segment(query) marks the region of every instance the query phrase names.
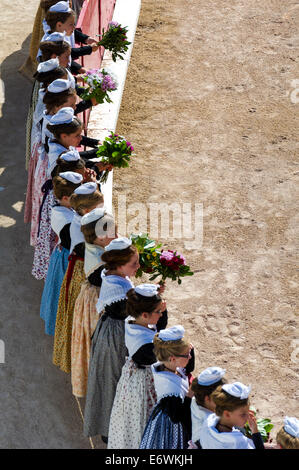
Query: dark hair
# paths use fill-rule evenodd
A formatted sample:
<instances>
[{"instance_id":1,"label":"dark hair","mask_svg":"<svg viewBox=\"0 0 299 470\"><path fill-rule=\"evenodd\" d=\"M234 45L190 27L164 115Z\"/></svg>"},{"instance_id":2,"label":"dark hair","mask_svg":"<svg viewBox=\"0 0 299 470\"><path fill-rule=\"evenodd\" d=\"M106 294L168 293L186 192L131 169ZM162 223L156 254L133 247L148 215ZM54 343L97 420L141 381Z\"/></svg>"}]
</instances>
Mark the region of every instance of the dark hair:
<instances>
[{"instance_id":1,"label":"dark hair","mask_svg":"<svg viewBox=\"0 0 299 470\"><path fill-rule=\"evenodd\" d=\"M162 300L159 294L149 297L145 297L137 293L136 293L134 289L130 289L126 294L128 298L126 304L127 316L131 316L135 318L139 317L143 312L152 313Z\"/></svg>"},{"instance_id":2,"label":"dark hair","mask_svg":"<svg viewBox=\"0 0 299 470\"><path fill-rule=\"evenodd\" d=\"M133 255L138 252L134 245L130 245L130 246L122 250L115 250L105 251L102 255L102 259L105 264L105 268L109 270L113 270L119 267L128 263Z\"/></svg>"},{"instance_id":3,"label":"dark hair","mask_svg":"<svg viewBox=\"0 0 299 470\"><path fill-rule=\"evenodd\" d=\"M34 74L34 78L41 83L41 88L45 90L54 80L63 78L63 77L67 76L67 70L65 67L59 66L54 69L47 72L37 72Z\"/></svg>"},{"instance_id":4,"label":"dark hair","mask_svg":"<svg viewBox=\"0 0 299 470\"><path fill-rule=\"evenodd\" d=\"M65 23L70 16L74 16L75 18L75 13L72 9L70 12L63 12L47 11L45 18L46 21L50 28L51 32L54 32L56 29L56 25L58 22Z\"/></svg>"},{"instance_id":5,"label":"dark hair","mask_svg":"<svg viewBox=\"0 0 299 470\"><path fill-rule=\"evenodd\" d=\"M51 57L54 53L57 56L59 56L65 52L67 51L71 52L71 48L70 44L65 41L44 41L40 43L40 48L42 55L42 61L45 61L51 59Z\"/></svg>"},{"instance_id":6,"label":"dark hair","mask_svg":"<svg viewBox=\"0 0 299 470\"><path fill-rule=\"evenodd\" d=\"M57 159L55 169L53 170L54 174L52 174L52 177L58 175L58 173L69 171L73 171L80 170L85 168L85 162L80 156L80 159L75 161L67 161L62 159L61 157L64 153L68 153L67 152L63 152Z\"/></svg>"},{"instance_id":7,"label":"dark hair","mask_svg":"<svg viewBox=\"0 0 299 470\"><path fill-rule=\"evenodd\" d=\"M76 117L74 117L72 121L73 122L68 123L53 125L49 124L47 125L47 129L54 135L55 139L59 140L61 134L64 133L69 135L76 132L81 126L82 128L82 122Z\"/></svg>"},{"instance_id":8,"label":"dark hair","mask_svg":"<svg viewBox=\"0 0 299 470\"><path fill-rule=\"evenodd\" d=\"M73 193L71 196L70 203L73 209L80 215L84 215L82 211L85 209L90 209L97 205L101 203L104 203L104 199L103 195L100 191L96 190L94 193L88 194L79 194Z\"/></svg>"},{"instance_id":9,"label":"dark hair","mask_svg":"<svg viewBox=\"0 0 299 470\"><path fill-rule=\"evenodd\" d=\"M108 232L106 236L109 236L110 229L112 225L115 231L115 224L113 216L110 214L105 213L103 217L89 223L81 226L81 231L83 234L86 242L92 244L93 244L98 235L96 233L95 228L100 219L102 223L101 227L104 232Z\"/></svg>"},{"instance_id":10,"label":"dark hair","mask_svg":"<svg viewBox=\"0 0 299 470\"><path fill-rule=\"evenodd\" d=\"M63 196L71 196L75 189L81 185L81 183L76 184L69 181L59 176L55 176L53 179L53 189L55 197L59 200L61 200Z\"/></svg>"},{"instance_id":11,"label":"dark hair","mask_svg":"<svg viewBox=\"0 0 299 470\"><path fill-rule=\"evenodd\" d=\"M226 383L226 380L222 378L220 380L213 384L206 386L198 384L198 382L196 378L192 381L191 388L191 389L194 393L195 398L197 405L199 405L203 407L205 407L205 400L204 400L206 396L210 396L212 393L217 387Z\"/></svg>"},{"instance_id":12,"label":"dark hair","mask_svg":"<svg viewBox=\"0 0 299 470\"><path fill-rule=\"evenodd\" d=\"M76 90L73 88L69 88L69 89L62 91L58 93L55 93L47 91L46 92L43 99L43 102L46 106L47 113L50 114L56 106L60 106L64 104L70 96L76 96Z\"/></svg>"},{"instance_id":13,"label":"dark hair","mask_svg":"<svg viewBox=\"0 0 299 470\"><path fill-rule=\"evenodd\" d=\"M249 398L243 399L238 398L231 395L222 389L222 384L213 391L211 395L211 399L213 400L216 405L215 413L219 416L221 416L225 410L229 411L233 411L238 408L249 405Z\"/></svg>"}]
</instances>

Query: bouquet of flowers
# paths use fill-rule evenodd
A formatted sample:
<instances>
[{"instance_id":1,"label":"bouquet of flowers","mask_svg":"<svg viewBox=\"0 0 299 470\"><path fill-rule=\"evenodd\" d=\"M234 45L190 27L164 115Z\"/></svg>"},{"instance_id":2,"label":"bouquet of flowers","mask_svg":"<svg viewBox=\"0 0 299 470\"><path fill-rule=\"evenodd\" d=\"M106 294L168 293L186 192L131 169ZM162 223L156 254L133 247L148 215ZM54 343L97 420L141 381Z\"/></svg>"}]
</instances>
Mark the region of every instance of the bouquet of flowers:
<instances>
[{"instance_id":1,"label":"bouquet of flowers","mask_svg":"<svg viewBox=\"0 0 299 470\"><path fill-rule=\"evenodd\" d=\"M94 69L86 72L86 76L82 78L84 82L88 85L85 90L81 97L82 99L87 100L95 98L98 103L103 103L105 100L111 104L112 101L107 93L117 89L117 83L115 78L109 73L103 69L101 70Z\"/></svg>"},{"instance_id":2,"label":"bouquet of flowers","mask_svg":"<svg viewBox=\"0 0 299 470\"><path fill-rule=\"evenodd\" d=\"M168 278L181 284L181 277L190 276L194 274L186 264L185 259L183 256L171 250L160 250L161 245L156 245L155 241L149 239L147 235L142 234L138 236L131 235L132 242L137 248L140 255L140 271L137 275L141 276L142 272L152 273L151 274L150 280L154 280L159 276L161 276L160 284L163 284L167 278Z\"/></svg>"},{"instance_id":3,"label":"bouquet of flowers","mask_svg":"<svg viewBox=\"0 0 299 470\"><path fill-rule=\"evenodd\" d=\"M154 267L158 265L158 260L161 253L159 250L161 248L161 244L157 245L155 241L150 239L147 234L142 234L137 235L131 234L130 238L131 238L133 245L135 245L138 251L139 255L139 261L140 267L137 271L135 277L141 277L143 273L152 273L154 268Z\"/></svg>"},{"instance_id":4,"label":"bouquet of flowers","mask_svg":"<svg viewBox=\"0 0 299 470\"><path fill-rule=\"evenodd\" d=\"M256 420L257 422L258 431L261 433L262 438L264 442L268 442L270 438L270 432L274 426L271 422L271 420L267 418L261 418ZM245 427L246 436L250 438L252 437L252 434L249 426L246 422ZM250 407L250 409L254 411L254 414L256 414L256 411L254 407Z\"/></svg>"},{"instance_id":5,"label":"bouquet of flowers","mask_svg":"<svg viewBox=\"0 0 299 470\"><path fill-rule=\"evenodd\" d=\"M97 153L97 157L100 157L100 161L106 164L110 164L117 168L124 168L128 167L131 155L133 155L134 148L129 141L127 141L124 137L119 135L112 132L109 136L105 138L102 144L98 148ZM100 182L106 182L108 177L109 171L104 171L101 177Z\"/></svg>"},{"instance_id":6,"label":"bouquet of flowers","mask_svg":"<svg viewBox=\"0 0 299 470\"><path fill-rule=\"evenodd\" d=\"M121 54L124 54L128 49L128 45L132 44L127 39L127 27L122 27L119 23L111 21L108 25L108 29L105 33L103 28L102 33L102 39L98 43L98 45L102 46L106 49L112 51L112 58L115 63L117 58L124 59Z\"/></svg>"},{"instance_id":7,"label":"bouquet of flowers","mask_svg":"<svg viewBox=\"0 0 299 470\"><path fill-rule=\"evenodd\" d=\"M153 271L153 275L149 280L153 280L160 275L162 276L161 280L162 284L168 277L173 281L177 281L179 285L182 282L180 278L186 276L190 276L194 274L190 269L190 266L186 265L185 258L180 254L175 251L169 250L162 250L159 260L158 264Z\"/></svg>"}]
</instances>

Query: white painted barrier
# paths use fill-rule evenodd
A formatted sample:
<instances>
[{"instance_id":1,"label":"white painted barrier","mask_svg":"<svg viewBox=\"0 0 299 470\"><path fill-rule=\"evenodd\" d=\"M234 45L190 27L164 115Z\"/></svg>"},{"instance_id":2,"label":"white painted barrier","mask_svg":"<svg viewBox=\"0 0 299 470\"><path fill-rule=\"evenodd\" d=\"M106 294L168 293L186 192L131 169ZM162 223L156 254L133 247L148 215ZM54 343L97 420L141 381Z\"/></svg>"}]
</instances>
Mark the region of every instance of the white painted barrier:
<instances>
[{"instance_id":1,"label":"white painted barrier","mask_svg":"<svg viewBox=\"0 0 299 470\"><path fill-rule=\"evenodd\" d=\"M132 51L141 5L141 0L117 0L116 3L112 21L116 21L122 25L128 27L128 39L131 43L123 61L119 59L115 62L112 60L110 51L106 51L100 68L109 69L117 79L118 87L116 91L111 92L110 96L114 103L104 103L92 108L90 115L88 126L88 137L97 138L102 141L111 131L115 132L124 87L128 68ZM107 211L112 213L113 170L111 171L108 178L107 182L101 185Z\"/></svg>"}]
</instances>

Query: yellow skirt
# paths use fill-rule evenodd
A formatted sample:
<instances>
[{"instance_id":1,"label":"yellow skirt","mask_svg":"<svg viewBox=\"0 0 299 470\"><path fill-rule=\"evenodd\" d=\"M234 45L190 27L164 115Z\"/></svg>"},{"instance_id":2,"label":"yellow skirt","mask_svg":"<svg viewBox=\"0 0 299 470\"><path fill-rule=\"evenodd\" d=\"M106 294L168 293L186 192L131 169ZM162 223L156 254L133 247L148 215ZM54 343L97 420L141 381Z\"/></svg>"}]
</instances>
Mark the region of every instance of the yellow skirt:
<instances>
[{"instance_id":1,"label":"yellow skirt","mask_svg":"<svg viewBox=\"0 0 299 470\"><path fill-rule=\"evenodd\" d=\"M75 303L72 332L71 355L71 370L72 392L76 397L83 397L86 395L91 342L91 338L93 334L100 316L96 309L96 304L98 300L100 291L100 287L94 286L87 281L81 286L80 293Z\"/></svg>"},{"instance_id":2,"label":"yellow skirt","mask_svg":"<svg viewBox=\"0 0 299 470\"><path fill-rule=\"evenodd\" d=\"M68 268L64 277L60 292L56 321L54 342L53 359L53 364L57 366L62 370L68 374L71 370L71 350L72 334L73 316L75 303L80 292L82 284L85 282L84 261L77 258L74 262L74 266L70 281L68 286L68 280L70 276L69 267L70 269L71 262L69 262Z\"/></svg>"}]
</instances>

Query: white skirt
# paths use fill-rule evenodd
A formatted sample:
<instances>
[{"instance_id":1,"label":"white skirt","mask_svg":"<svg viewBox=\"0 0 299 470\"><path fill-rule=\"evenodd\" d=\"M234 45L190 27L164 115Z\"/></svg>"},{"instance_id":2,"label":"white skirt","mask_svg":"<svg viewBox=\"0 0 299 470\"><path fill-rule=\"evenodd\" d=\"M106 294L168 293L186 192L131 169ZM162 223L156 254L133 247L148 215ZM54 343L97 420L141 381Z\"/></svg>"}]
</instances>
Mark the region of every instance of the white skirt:
<instances>
[{"instance_id":1,"label":"white skirt","mask_svg":"<svg viewBox=\"0 0 299 470\"><path fill-rule=\"evenodd\" d=\"M156 394L152 372L149 365L144 369L138 368L133 360L127 360L122 369L122 374L118 383L110 419L107 449L138 449L150 414L156 402Z\"/></svg>"}]
</instances>

